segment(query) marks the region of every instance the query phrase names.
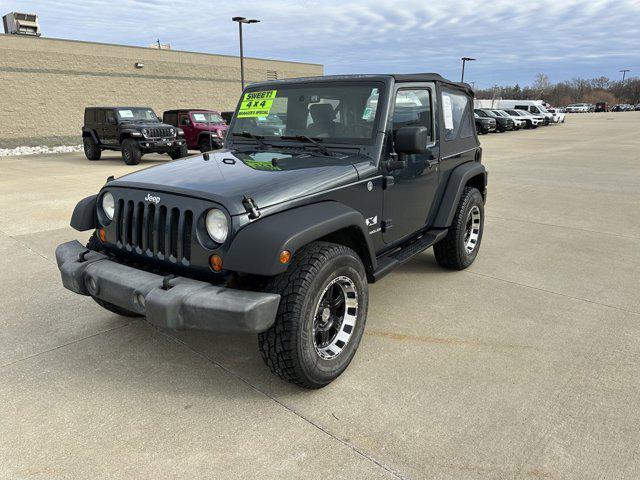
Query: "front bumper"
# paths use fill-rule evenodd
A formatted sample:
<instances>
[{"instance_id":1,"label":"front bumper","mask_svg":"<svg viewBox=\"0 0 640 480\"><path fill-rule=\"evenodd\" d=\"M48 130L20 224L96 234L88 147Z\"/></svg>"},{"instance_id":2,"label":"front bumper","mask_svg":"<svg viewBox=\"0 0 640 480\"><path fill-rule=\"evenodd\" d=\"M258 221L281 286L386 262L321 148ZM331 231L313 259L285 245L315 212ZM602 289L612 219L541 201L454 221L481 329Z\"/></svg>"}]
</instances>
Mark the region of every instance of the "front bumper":
<instances>
[{"instance_id":1,"label":"front bumper","mask_svg":"<svg viewBox=\"0 0 640 480\"><path fill-rule=\"evenodd\" d=\"M56 258L64 287L78 294L93 296L130 311L146 316L149 322L162 327L177 329L195 329L225 332L244 332L257 333L265 331L273 325L280 300L280 295L268 293L237 290L183 277L175 277L167 280L162 276L115 262L106 255L86 248L76 240L60 244L56 250Z\"/></svg>"},{"instance_id":2,"label":"front bumper","mask_svg":"<svg viewBox=\"0 0 640 480\"><path fill-rule=\"evenodd\" d=\"M149 152L165 152L179 148L184 145L186 145L186 140L182 139L143 139L145 138L139 140L139 144L142 149Z\"/></svg>"}]
</instances>

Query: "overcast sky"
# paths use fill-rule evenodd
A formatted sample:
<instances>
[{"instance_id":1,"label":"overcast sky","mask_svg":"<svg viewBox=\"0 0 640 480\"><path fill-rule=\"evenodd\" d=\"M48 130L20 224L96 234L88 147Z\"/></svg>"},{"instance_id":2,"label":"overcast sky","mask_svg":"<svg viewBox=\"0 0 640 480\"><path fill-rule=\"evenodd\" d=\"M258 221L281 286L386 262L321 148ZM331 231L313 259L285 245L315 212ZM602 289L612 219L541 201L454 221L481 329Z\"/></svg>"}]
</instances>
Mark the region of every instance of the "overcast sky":
<instances>
[{"instance_id":1,"label":"overcast sky","mask_svg":"<svg viewBox=\"0 0 640 480\"><path fill-rule=\"evenodd\" d=\"M238 55L237 25L229 19L237 15L261 19L261 23L247 26L245 32L245 55L325 64L325 74L357 73L416 72L432 71L459 80L461 56L477 57L477 61L467 66L466 80L480 87L518 82L522 85L531 83L538 72L546 73L553 82L576 77L606 76L618 80L621 68L631 68L630 76L640 75L640 0L590 1L569 0L471 1L442 0L312 1L270 0L221 2L213 0L0 0L0 12L25 11L39 13L43 36L145 46L159 39L174 49Z\"/></svg>"}]
</instances>

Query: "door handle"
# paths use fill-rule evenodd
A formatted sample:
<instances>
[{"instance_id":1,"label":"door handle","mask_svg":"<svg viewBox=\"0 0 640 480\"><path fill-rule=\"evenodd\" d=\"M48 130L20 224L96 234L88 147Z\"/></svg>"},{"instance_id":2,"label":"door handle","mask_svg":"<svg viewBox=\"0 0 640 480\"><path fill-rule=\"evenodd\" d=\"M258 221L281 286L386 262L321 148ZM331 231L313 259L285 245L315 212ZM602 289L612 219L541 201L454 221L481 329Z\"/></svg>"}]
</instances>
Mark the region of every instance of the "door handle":
<instances>
[{"instance_id":1,"label":"door handle","mask_svg":"<svg viewBox=\"0 0 640 480\"><path fill-rule=\"evenodd\" d=\"M427 160L427 164L429 168L431 168L439 164L439 160L435 159L433 160Z\"/></svg>"}]
</instances>

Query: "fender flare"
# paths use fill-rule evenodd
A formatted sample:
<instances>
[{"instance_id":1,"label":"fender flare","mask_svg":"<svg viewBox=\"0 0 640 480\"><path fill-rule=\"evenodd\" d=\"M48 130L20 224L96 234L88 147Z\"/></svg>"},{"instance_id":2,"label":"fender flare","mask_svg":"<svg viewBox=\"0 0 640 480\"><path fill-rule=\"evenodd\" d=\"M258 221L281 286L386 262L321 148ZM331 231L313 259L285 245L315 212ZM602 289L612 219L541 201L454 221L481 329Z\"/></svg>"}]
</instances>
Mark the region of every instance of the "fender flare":
<instances>
[{"instance_id":1,"label":"fender flare","mask_svg":"<svg viewBox=\"0 0 640 480\"><path fill-rule=\"evenodd\" d=\"M291 209L256 220L239 231L233 239L229 250L224 261L224 268L227 270L258 275L272 276L286 271L288 264L282 264L279 260L280 251L287 250L294 254L302 247L316 240L346 228L353 228L362 235L365 245L359 253L367 270L376 269L376 260L375 251L367 229L363 215L359 212L343 204L333 201L325 201Z\"/></svg>"},{"instance_id":2,"label":"fender flare","mask_svg":"<svg viewBox=\"0 0 640 480\"><path fill-rule=\"evenodd\" d=\"M78 202L73 212L70 224L73 229L80 231L85 231L97 228L96 204L97 200L97 194L86 197Z\"/></svg>"},{"instance_id":3,"label":"fender flare","mask_svg":"<svg viewBox=\"0 0 640 480\"><path fill-rule=\"evenodd\" d=\"M481 163L475 162L467 162L456 167L451 173L441 201L439 209L433 224L433 228L446 228L450 227L458 205L460 197L468 181L474 177L481 176L483 187L480 192L484 195L484 190L487 184L487 172L485 167Z\"/></svg>"},{"instance_id":4,"label":"fender flare","mask_svg":"<svg viewBox=\"0 0 640 480\"><path fill-rule=\"evenodd\" d=\"M100 145L101 142L99 140L94 130L92 129L83 128L83 138L90 135L96 144Z\"/></svg>"}]
</instances>

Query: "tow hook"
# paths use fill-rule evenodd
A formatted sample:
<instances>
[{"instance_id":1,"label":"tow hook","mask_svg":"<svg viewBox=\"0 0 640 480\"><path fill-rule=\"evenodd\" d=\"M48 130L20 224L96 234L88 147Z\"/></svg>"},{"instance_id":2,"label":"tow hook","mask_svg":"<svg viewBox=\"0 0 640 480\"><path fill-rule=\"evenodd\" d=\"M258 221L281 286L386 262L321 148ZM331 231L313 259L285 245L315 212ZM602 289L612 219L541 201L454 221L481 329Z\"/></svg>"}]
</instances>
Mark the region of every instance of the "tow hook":
<instances>
[{"instance_id":1,"label":"tow hook","mask_svg":"<svg viewBox=\"0 0 640 480\"><path fill-rule=\"evenodd\" d=\"M252 197L245 193L242 203L249 216L250 219L256 219L260 217L261 213Z\"/></svg>"}]
</instances>

